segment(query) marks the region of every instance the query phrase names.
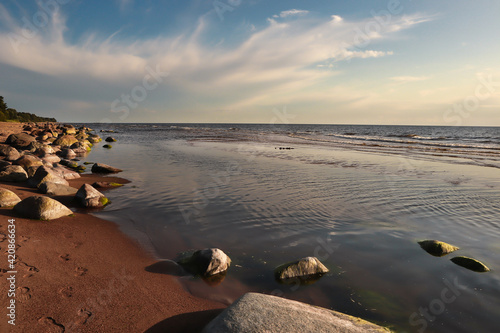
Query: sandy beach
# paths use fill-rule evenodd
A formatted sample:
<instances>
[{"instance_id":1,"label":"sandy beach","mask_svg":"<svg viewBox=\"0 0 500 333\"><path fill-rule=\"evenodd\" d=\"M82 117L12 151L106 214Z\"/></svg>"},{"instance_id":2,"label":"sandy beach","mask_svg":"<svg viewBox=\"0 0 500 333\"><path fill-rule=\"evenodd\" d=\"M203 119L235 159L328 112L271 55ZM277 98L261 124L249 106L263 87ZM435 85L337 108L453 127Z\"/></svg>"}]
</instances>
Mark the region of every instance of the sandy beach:
<instances>
[{"instance_id":1,"label":"sandy beach","mask_svg":"<svg viewBox=\"0 0 500 333\"><path fill-rule=\"evenodd\" d=\"M145 271L146 267L155 263L155 259L143 251L136 243L125 236L114 223L102 220L81 209L77 210L74 215L50 221L40 221L21 218L10 208L1 208L0 213L0 248L2 255L0 266L0 276L3 280L0 292L0 302L2 306L2 319L0 323L0 331L5 332L196 332L219 313L225 305L195 297L188 293L173 276ZM15 271L15 326L8 323L7 308L10 300L8 296L10 283L4 283L8 277L7 244L8 225L13 218L15 227L16 253ZM80 179L70 180L70 185L77 188L86 183L90 184L103 178L107 181L125 184L127 180L117 177L107 177L83 174ZM22 199L39 193L25 184L1 182L0 187L13 191ZM0 123L0 141L3 142L10 133L19 132L23 124L9 123ZM57 197L63 203L74 209L70 197Z\"/></svg>"}]
</instances>

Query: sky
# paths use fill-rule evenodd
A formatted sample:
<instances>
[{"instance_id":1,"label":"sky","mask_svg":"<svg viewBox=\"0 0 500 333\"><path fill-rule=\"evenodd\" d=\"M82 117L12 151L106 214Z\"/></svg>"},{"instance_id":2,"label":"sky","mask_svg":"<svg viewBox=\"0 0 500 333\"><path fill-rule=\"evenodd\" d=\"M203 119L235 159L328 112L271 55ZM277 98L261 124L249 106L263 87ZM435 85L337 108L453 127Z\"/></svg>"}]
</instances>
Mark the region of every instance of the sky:
<instances>
[{"instance_id":1,"label":"sky","mask_svg":"<svg viewBox=\"0 0 500 333\"><path fill-rule=\"evenodd\" d=\"M500 126L500 1L494 0L369 0L351 1L328 0L141 0L40 0L36 1L4 0L0 3L0 92L10 107L42 116L53 117L62 122L259 123L278 122L303 124L366 124L464 126Z\"/></svg>"}]
</instances>

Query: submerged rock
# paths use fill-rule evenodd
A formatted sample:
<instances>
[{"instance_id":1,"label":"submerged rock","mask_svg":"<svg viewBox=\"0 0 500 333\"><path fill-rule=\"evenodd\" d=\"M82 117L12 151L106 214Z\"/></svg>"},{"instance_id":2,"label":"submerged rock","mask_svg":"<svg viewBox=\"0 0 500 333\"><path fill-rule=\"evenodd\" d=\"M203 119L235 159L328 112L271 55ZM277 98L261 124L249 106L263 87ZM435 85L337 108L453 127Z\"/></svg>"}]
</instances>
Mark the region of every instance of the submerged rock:
<instances>
[{"instance_id":1,"label":"submerged rock","mask_svg":"<svg viewBox=\"0 0 500 333\"><path fill-rule=\"evenodd\" d=\"M14 206L22 200L13 192L7 189L1 188L0 189L0 207L9 207Z\"/></svg>"},{"instance_id":2,"label":"submerged rock","mask_svg":"<svg viewBox=\"0 0 500 333\"><path fill-rule=\"evenodd\" d=\"M449 260L458 265L473 271L478 272L489 272L490 270L486 265L479 261L475 259L463 256L458 256L460 257L455 257Z\"/></svg>"},{"instance_id":3,"label":"submerged rock","mask_svg":"<svg viewBox=\"0 0 500 333\"><path fill-rule=\"evenodd\" d=\"M80 188L76 194L75 198L78 203L84 207L91 208L97 208L102 207L108 204L109 200L101 193L95 189L95 188L88 184L83 184Z\"/></svg>"},{"instance_id":4,"label":"submerged rock","mask_svg":"<svg viewBox=\"0 0 500 333\"><path fill-rule=\"evenodd\" d=\"M421 246L422 250L423 249L431 255L441 257L453 252L460 249L459 248L459 247L440 241L436 240L424 240L417 243Z\"/></svg>"},{"instance_id":5,"label":"submerged rock","mask_svg":"<svg viewBox=\"0 0 500 333\"><path fill-rule=\"evenodd\" d=\"M39 196L33 196L25 199L20 202L14 207L14 211L15 211L21 216L26 218L44 220L51 220L66 216L72 215L73 213L71 210L59 202L53 199L47 197Z\"/></svg>"},{"instance_id":6,"label":"submerged rock","mask_svg":"<svg viewBox=\"0 0 500 333\"><path fill-rule=\"evenodd\" d=\"M353 333L363 333L390 332L390 330L363 320L331 310L274 296L255 293L247 293L237 300L214 319L203 329L202 333L230 333L234 332L257 333L267 332L280 333L301 332L330 333L334 332Z\"/></svg>"},{"instance_id":7,"label":"submerged rock","mask_svg":"<svg viewBox=\"0 0 500 333\"><path fill-rule=\"evenodd\" d=\"M94 163L91 170L94 173L117 173L123 171L123 170L104 164L100 163Z\"/></svg>"},{"instance_id":8,"label":"submerged rock","mask_svg":"<svg viewBox=\"0 0 500 333\"><path fill-rule=\"evenodd\" d=\"M301 278L313 277L319 275L325 274L330 271L315 257L306 257L294 262L288 263L278 266L275 270L275 277L279 280L283 280L300 277Z\"/></svg>"},{"instance_id":9,"label":"submerged rock","mask_svg":"<svg viewBox=\"0 0 500 333\"><path fill-rule=\"evenodd\" d=\"M102 146L104 147L102 148L111 149L112 147L112 145L106 144Z\"/></svg>"},{"instance_id":10,"label":"submerged rock","mask_svg":"<svg viewBox=\"0 0 500 333\"><path fill-rule=\"evenodd\" d=\"M231 263L231 259L221 250L217 248L206 248L208 249L198 250L191 254L189 253L182 256L176 261L188 271L193 274L205 277L212 276L227 271Z\"/></svg>"},{"instance_id":11,"label":"submerged rock","mask_svg":"<svg viewBox=\"0 0 500 333\"><path fill-rule=\"evenodd\" d=\"M98 188L111 188L123 186L123 184L122 184L111 182L98 181L93 183L92 186L97 189Z\"/></svg>"},{"instance_id":12,"label":"submerged rock","mask_svg":"<svg viewBox=\"0 0 500 333\"><path fill-rule=\"evenodd\" d=\"M108 137L104 140L107 142L116 142L117 140L115 138L111 137Z\"/></svg>"}]
</instances>

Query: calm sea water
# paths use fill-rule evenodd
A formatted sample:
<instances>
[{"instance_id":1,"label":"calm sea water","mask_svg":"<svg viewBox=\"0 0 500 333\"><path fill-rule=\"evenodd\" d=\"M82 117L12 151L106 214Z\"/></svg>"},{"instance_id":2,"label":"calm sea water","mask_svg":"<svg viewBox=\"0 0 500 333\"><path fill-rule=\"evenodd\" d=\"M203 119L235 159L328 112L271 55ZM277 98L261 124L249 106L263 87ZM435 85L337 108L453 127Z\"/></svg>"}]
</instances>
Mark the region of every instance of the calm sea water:
<instances>
[{"instance_id":1,"label":"calm sea water","mask_svg":"<svg viewBox=\"0 0 500 333\"><path fill-rule=\"evenodd\" d=\"M97 215L117 222L129 234L160 259L174 259L178 252L209 247L220 247L232 258L233 264L223 282L214 286L188 276L181 276L180 280L193 294L229 303L248 291L270 293L333 309L389 326L398 332L496 332L500 326L500 128L457 127L311 125L171 124L88 124L96 130L109 129L117 141L109 151L97 146L85 159L114 165L125 170L120 176L132 180L131 184L107 193L113 203ZM331 271L311 285L284 285L274 281L273 270L277 265L308 256L317 256ZM438 239L461 247L459 251L444 257L433 257L422 250L416 242L425 239ZM491 273L476 273L454 264L448 259L460 255L471 256L491 267Z\"/></svg>"}]
</instances>

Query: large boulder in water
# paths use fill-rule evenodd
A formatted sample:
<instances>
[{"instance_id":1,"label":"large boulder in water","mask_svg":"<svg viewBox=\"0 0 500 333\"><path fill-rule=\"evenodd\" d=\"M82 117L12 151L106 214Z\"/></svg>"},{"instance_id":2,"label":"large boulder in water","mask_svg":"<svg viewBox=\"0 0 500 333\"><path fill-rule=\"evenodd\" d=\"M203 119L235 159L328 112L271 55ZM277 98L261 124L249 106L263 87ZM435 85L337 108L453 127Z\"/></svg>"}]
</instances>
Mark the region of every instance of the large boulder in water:
<instances>
[{"instance_id":1,"label":"large boulder in water","mask_svg":"<svg viewBox=\"0 0 500 333\"><path fill-rule=\"evenodd\" d=\"M0 207L9 207L14 206L22 200L13 192L9 190L2 188L0 188Z\"/></svg>"},{"instance_id":2,"label":"large boulder in water","mask_svg":"<svg viewBox=\"0 0 500 333\"><path fill-rule=\"evenodd\" d=\"M15 134L11 134L6 140L5 143L10 145L17 149L26 149L30 144L36 140L36 138L28 134L24 133L19 133Z\"/></svg>"},{"instance_id":3,"label":"large boulder in water","mask_svg":"<svg viewBox=\"0 0 500 333\"><path fill-rule=\"evenodd\" d=\"M28 175L27 173L22 166L18 165L10 165L1 169L0 174L0 181L15 182L23 182L27 180L28 179Z\"/></svg>"},{"instance_id":4,"label":"large boulder in water","mask_svg":"<svg viewBox=\"0 0 500 333\"><path fill-rule=\"evenodd\" d=\"M214 319L203 329L202 333L231 333L235 332L256 333L268 332L277 333L303 332L326 333L338 332L347 333L371 333L390 332L390 330L363 320L331 310L274 296L255 293L247 293L237 300Z\"/></svg>"},{"instance_id":5,"label":"large boulder in water","mask_svg":"<svg viewBox=\"0 0 500 333\"><path fill-rule=\"evenodd\" d=\"M441 257L453 252L459 249L459 247L440 241L436 240L424 240L417 243L421 246L422 250L423 249L430 254L434 256Z\"/></svg>"},{"instance_id":6,"label":"large boulder in water","mask_svg":"<svg viewBox=\"0 0 500 333\"><path fill-rule=\"evenodd\" d=\"M10 161L14 161L20 158L21 155L20 154L15 148L8 145L2 144L0 144L0 156L5 156L5 160Z\"/></svg>"},{"instance_id":7,"label":"large boulder in water","mask_svg":"<svg viewBox=\"0 0 500 333\"><path fill-rule=\"evenodd\" d=\"M59 202L53 199L47 197L37 196L33 196L27 198L23 200L14 207L14 211L15 211L21 216L26 218L42 220L51 220L66 216L72 215L73 213L71 210Z\"/></svg>"},{"instance_id":8,"label":"large boulder in water","mask_svg":"<svg viewBox=\"0 0 500 333\"><path fill-rule=\"evenodd\" d=\"M196 275L207 277L215 275L227 271L231 264L231 260L222 250L215 248L209 248L196 251L194 253L185 255L176 261L188 271Z\"/></svg>"},{"instance_id":9,"label":"large boulder in water","mask_svg":"<svg viewBox=\"0 0 500 333\"><path fill-rule=\"evenodd\" d=\"M110 166L105 164L99 163L95 163L92 167L91 171L94 173L117 173L123 171L123 170Z\"/></svg>"},{"instance_id":10,"label":"large boulder in water","mask_svg":"<svg viewBox=\"0 0 500 333\"><path fill-rule=\"evenodd\" d=\"M294 278L306 278L324 274L330 271L315 257L306 257L294 262L287 263L279 266L275 269L275 275L276 279L280 280L284 280Z\"/></svg>"},{"instance_id":11,"label":"large boulder in water","mask_svg":"<svg viewBox=\"0 0 500 333\"><path fill-rule=\"evenodd\" d=\"M84 207L91 208L95 208L102 207L109 203L109 200L101 193L89 184L83 184L80 188L76 194L75 199L78 203Z\"/></svg>"}]
</instances>

